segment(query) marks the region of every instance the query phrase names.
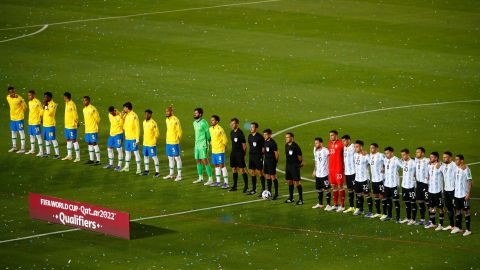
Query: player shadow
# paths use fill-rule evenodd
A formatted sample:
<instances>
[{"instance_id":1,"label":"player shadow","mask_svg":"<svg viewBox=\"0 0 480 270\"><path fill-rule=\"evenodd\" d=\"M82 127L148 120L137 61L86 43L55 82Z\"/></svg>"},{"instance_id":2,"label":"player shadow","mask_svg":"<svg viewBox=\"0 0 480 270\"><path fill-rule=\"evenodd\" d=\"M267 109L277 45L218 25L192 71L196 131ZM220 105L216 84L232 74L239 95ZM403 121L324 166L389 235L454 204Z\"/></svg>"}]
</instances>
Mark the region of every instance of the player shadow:
<instances>
[{"instance_id":1,"label":"player shadow","mask_svg":"<svg viewBox=\"0 0 480 270\"><path fill-rule=\"evenodd\" d=\"M137 223L138 222L130 222L130 228L131 240L139 239L158 236L161 235L173 233L176 233L176 231L164 228L157 227L149 225Z\"/></svg>"}]
</instances>

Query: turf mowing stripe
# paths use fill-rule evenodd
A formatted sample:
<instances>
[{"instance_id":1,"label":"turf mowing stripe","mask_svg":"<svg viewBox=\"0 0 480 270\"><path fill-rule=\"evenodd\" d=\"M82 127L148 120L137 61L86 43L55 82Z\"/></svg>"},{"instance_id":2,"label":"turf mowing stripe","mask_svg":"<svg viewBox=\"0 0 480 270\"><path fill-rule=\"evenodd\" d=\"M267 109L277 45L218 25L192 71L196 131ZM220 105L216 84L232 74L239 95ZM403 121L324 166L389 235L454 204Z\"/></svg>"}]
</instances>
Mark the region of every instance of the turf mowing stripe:
<instances>
[{"instance_id":1,"label":"turf mowing stripe","mask_svg":"<svg viewBox=\"0 0 480 270\"><path fill-rule=\"evenodd\" d=\"M43 27L35 32L23 35L8 39L4 40L0 40L0 43L2 43L19 39L35 35L42 32L47 29L49 25L48 24L44 24Z\"/></svg>"}]
</instances>

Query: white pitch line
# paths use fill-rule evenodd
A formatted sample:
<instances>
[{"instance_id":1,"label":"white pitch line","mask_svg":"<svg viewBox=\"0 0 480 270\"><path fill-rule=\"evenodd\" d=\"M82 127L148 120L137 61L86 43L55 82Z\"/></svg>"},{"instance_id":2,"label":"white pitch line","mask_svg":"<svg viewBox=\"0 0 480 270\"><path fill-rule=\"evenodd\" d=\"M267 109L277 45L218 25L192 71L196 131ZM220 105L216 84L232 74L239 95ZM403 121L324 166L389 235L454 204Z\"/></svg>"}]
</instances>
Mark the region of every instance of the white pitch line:
<instances>
[{"instance_id":1,"label":"white pitch line","mask_svg":"<svg viewBox=\"0 0 480 270\"><path fill-rule=\"evenodd\" d=\"M264 0L262 1L246 2L227 4L220 5L199 7L193 8L185 8L181 9L160 11L152 12L141 13L126 15L114 16L84 19L75 20L59 22L48 23L49 26L56 25L60 25L76 23L82 22L86 22L106 20L121 19L136 17L162 14L180 12L201 10L212 9L227 7L250 5L266 3L282 1L280 0ZM31 25L14 27L4 28L0 29L0 31L8 30L23 29L37 27L45 25L41 24L39 25Z\"/></svg>"},{"instance_id":2,"label":"white pitch line","mask_svg":"<svg viewBox=\"0 0 480 270\"><path fill-rule=\"evenodd\" d=\"M47 29L49 25L48 24L44 24L43 27L35 32L23 35L8 39L4 40L0 40L0 43L2 43L19 39L35 35L40 33Z\"/></svg>"}]
</instances>

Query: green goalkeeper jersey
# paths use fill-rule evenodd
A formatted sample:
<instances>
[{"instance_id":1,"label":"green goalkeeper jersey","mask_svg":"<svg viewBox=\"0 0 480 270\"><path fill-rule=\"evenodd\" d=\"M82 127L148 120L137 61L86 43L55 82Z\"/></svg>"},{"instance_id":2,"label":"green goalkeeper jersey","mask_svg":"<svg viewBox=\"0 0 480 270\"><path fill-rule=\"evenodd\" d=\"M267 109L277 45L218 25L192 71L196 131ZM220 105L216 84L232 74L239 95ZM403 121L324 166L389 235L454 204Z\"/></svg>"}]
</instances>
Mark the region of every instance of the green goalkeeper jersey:
<instances>
[{"instance_id":1,"label":"green goalkeeper jersey","mask_svg":"<svg viewBox=\"0 0 480 270\"><path fill-rule=\"evenodd\" d=\"M194 129L195 133L195 147L207 147L210 140L209 126L206 120L204 119L198 119L193 122Z\"/></svg>"}]
</instances>

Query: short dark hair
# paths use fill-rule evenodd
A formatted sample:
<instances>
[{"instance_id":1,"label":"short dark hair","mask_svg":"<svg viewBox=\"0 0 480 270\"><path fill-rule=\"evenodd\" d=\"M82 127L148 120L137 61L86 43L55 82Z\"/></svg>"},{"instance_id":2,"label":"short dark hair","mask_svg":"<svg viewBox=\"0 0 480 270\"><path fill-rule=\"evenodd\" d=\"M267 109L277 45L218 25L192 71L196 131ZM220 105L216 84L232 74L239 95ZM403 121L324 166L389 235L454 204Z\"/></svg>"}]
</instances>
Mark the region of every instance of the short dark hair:
<instances>
[{"instance_id":1,"label":"short dark hair","mask_svg":"<svg viewBox=\"0 0 480 270\"><path fill-rule=\"evenodd\" d=\"M233 118L232 117L231 122L234 122L238 124L239 123L239 119L237 118Z\"/></svg>"},{"instance_id":2,"label":"short dark hair","mask_svg":"<svg viewBox=\"0 0 480 270\"><path fill-rule=\"evenodd\" d=\"M452 157L453 155L451 151L446 151L443 153L449 156Z\"/></svg>"},{"instance_id":3,"label":"short dark hair","mask_svg":"<svg viewBox=\"0 0 480 270\"><path fill-rule=\"evenodd\" d=\"M272 130L269 128L268 128L264 130L263 133L272 134Z\"/></svg>"},{"instance_id":4,"label":"short dark hair","mask_svg":"<svg viewBox=\"0 0 480 270\"><path fill-rule=\"evenodd\" d=\"M200 107L196 108L193 110L196 111L202 115L203 115L204 112L202 108Z\"/></svg>"},{"instance_id":5,"label":"short dark hair","mask_svg":"<svg viewBox=\"0 0 480 270\"><path fill-rule=\"evenodd\" d=\"M35 90L31 89L33 90L29 90L28 93L35 95L36 94Z\"/></svg>"},{"instance_id":6,"label":"short dark hair","mask_svg":"<svg viewBox=\"0 0 480 270\"><path fill-rule=\"evenodd\" d=\"M153 113L152 110L148 109L146 109L145 112L146 113L152 114Z\"/></svg>"},{"instance_id":7,"label":"short dark hair","mask_svg":"<svg viewBox=\"0 0 480 270\"><path fill-rule=\"evenodd\" d=\"M410 154L409 149L405 148L400 151L403 153L409 154L409 152Z\"/></svg>"},{"instance_id":8,"label":"short dark hair","mask_svg":"<svg viewBox=\"0 0 480 270\"><path fill-rule=\"evenodd\" d=\"M332 130L328 133L334 133L334 134L338 135L338 131L336 130Z\"/></svg>"},{"instance_id":9,"label":"short dark hair","mask_svg":"<svg viewBox=\"0 0 480 270\"><path fill-rule=\"evenodd\" d=\"M213 118L218 122L220 122L220 117L217 115L212 115L211 118Z\"/></svg>"},{"instance_id":10,"label":"short dark hair","mask_svg":"<svg viewBox=\"0 0 480 270\"><path fill-rule=\"evenodd\" d=\"M424 147L417 147L418 148L415 150L419 150L423 153L427 152L426 151Z\"/></svg>"},{"instance_id":11,"label":"short dark hair","mask_svg":"<svg viewBox=\"0 0 480 270\"><path fill-rule=\"evenodd\" d=\"M53 94L50 92L46 92L45 91L44 96L48 96L49 98L53 98Z\"/></svg>"},{"instance_id":12,"label":"short dark hair","mask_svg":"<svg viewBox=\"0 0 480 270\"><path fill-rule=\"evenodd\" d=\"M291 132L287 132L286 135L290 135L293 139L294 138L294 134Z\"/></svg>"},{"instance_id":13,"label":"short dark hair","mask_svg":"<svg viewBox=\"0 0 480 270\"><path fill-rule=\"evenodd\" d=\"M384 151L387 151L394 152L394 148L390 146L386 146L388 147L384 148Z\"/></svg>"},{"instance_id":14,"label":"short dark hair","mask_svg":"<svg viewBox=\"0 0 480 270\"><path fill-rule=\"evenodd\" d=\"M361 140L357 140L356 139L355 144L360 144L358 145L364 146L364 142Z\"/></svg>"},{"instance_id":15,"label":"short dark hair","mask_svg":"<svg viewBox=\"0 0 480 270\"><path fill-rule=\"evenodd\" d=\"M64 97L67 97L70 101L71 97L71 93L67 92L65 92L64 95Z\"/></svg>"},{"instance_id":16,"label":"short dark hair","mask_svg":"<svg viewBox=\"0 0 480 270\"><path fill-rule=\"evenodd\" d=\"M109 106L108 109L109 112L113 112L115 110L114 106Z\"/></svg>"},{"instance_id":17,"label":"short dark hair","mask_svg":"<svg viewBox=\"0 0 480 270\"><path fill-rule=\"evenodd\" d=\"M123 104L123 107L125 107L129 109L130 110L132 110L133 106L131 102L125 102L127 103Z\"/></svg>"},{"instance_id":18,"label":"short dark hair","mask_svg":"<svg viewBox=\"0 0 480 270\"><path fill-rule=\"evenodd\" d=\"M372 143L369 145L376 147L374 148L378 148L380 146L376 143Z\"/></svg>"},{"instance_id":19,"label":"short dark hair","mask_svg":"<svg viewBox=\"0 0 480 270\"><path fill-rule=\"evenodd\" d=\"M463 161L464 160L464 156L461 154L457 154L456 157L457 157L461 160Z\"/></svg>"},{"instance_id":20,"label":"short dark hair","mask_svg":"<svg viewBox=\"0 0 480 270\"><path fill-rule=\"evenodd\" d=\"M7 90L7 91L14 90L14 87L13 86L9 86Z\"/></svg>"},{"instance_id":21,"label":"short dark hair","mask_svg":"<svg viewBox=\"0 0 480 270\"><path fill-rule=\"evenodd\" d=\"M438 160L439 158L439 153L435 151L433 152L431 152L430 155L432 155L436 157Z\"/></svg>"},{"instance_id":22,"label":"short dark hair","mask_svg":"<svg viewBox=\"0 0 480 270\"><path fill-rule=\"evenodd\" d=\"M89 101L90 101L90 97L88 96L84 96L83 98L88 100Z\"/></svg>"},{"instance_id":23,"label":"short dark hair","mask_svg":"<svg viewBox=\"0 0 480 270\"><path fill-rule=\"evenodd\" d=\"M347 134L346 134L342 136L341 139L350 140L351 139L349 135Z\"/></svg>"},{"instance_id":24,"label":"short dark hair","mask_svg":"<svg viewBox=\"0 0 480 270\"><path fill-rule=\"evenodd\" d=\"M321 137L317 137L316 136L315 141L319 141L319 142L323 143L323 139Z\"/></svg>"},{"instance_id":25,"label":"short dark hair","mask_svg":"<svg viewBox=\"0 0 480 270\"><path fill-rule=\"evenodd\" d=\"M259 126L257 122L256 122L252 122L251 125L254 125L257 129Z\"/></svg>"}]
</instances>

